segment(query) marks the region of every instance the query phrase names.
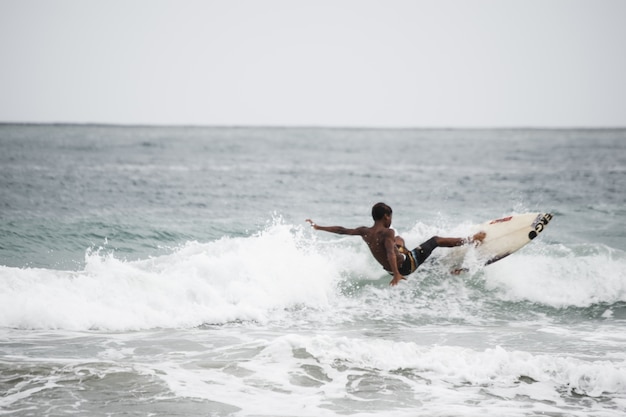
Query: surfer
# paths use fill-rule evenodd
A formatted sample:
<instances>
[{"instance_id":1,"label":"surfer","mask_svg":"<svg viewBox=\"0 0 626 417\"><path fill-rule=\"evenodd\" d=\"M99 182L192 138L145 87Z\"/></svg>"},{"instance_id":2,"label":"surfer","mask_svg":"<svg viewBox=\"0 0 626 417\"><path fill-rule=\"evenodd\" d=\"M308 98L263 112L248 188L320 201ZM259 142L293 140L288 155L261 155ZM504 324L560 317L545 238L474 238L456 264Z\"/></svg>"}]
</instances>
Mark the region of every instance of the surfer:
<instances>
[{"instance_id":1,"label":"surfer","mask_svg":"<svg viewBox=\"0 0 626 417\"><path fill-rule=\"evenodd\" d=\"M373 256L382 267L393 276L390 285L395 286L408 275L414 272L431 254L436 247L453 247L475 242L481 242L485 237L485 232L480 232L468 238L453 238L434 236L411 251L406 248L404 240L399 236L395 236L395 231L390 228L392 220L392 209L384 203L377 203L372 208L372 216L375 224L370 227L363 226L352 229L339 226L322 226L318 225L310 219L305 220L315 229L337 234L361 236L369 248Z\"/></svg>"}]
</instances>

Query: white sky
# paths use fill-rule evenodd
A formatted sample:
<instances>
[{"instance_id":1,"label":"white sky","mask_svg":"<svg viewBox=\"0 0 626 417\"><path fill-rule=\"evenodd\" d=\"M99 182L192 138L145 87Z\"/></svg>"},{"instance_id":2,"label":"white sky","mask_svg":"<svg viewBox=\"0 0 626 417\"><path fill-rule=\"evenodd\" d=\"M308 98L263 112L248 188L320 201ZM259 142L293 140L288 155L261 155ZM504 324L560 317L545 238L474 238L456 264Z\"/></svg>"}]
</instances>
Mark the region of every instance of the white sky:
<instances>
[{"instance_id":1,"label":"white sky","mask_svg":"<svg viewBox=\"0 0 626 417\"><path fill-rule=\"evenodd\" d=\"M431 1L363 0L226 0L222 1L120 0L0 0L0 122L75 122L82 123L408 127L626 127L626 0L435 0Z\"/></svg>"}]
</instances>

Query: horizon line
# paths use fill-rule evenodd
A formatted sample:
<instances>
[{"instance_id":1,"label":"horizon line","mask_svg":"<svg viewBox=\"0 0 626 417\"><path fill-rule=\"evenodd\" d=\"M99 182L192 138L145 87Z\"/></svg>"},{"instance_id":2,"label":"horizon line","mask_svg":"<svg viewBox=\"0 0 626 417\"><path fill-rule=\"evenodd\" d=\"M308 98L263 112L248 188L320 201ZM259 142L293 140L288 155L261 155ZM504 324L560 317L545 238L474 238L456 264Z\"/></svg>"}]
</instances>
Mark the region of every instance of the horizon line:
<instances>
[{"instance_id":1,"label":"horizon line","mask_svg":"<svg viewBox=\"0 0 626 417\"><path fill-rule=\"evenodd\" d=\"M184 123L166 123L162 124L156 123L127 123L105 122L48 122L26 121L0 121L0 126L72 126L97 127L160 128L191 128L256 129L262 128L267 129L324 129L329 130L333 129L342 130L625 130L626 126L611 126L607 125L601 126L535 126L531 125L527 126L520 125L502 126L409 126L341 125L283 124L206 124Z\"/></svg>"}]
</instances>

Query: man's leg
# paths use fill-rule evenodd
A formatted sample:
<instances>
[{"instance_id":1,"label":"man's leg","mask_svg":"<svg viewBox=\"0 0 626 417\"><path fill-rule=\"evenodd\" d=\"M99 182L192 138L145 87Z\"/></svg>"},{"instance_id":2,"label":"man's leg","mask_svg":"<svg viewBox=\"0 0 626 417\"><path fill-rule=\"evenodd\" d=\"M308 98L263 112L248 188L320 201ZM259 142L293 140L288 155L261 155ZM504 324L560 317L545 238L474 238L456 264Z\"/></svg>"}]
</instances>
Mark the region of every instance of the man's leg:
<instances>
[{"instance_id":1,"label":"man's leg","mask_svg":"<svg viewBox=\"0 0 626 417\"><path fill-rule=\"evenodd\" d=\"M475 234L470 238L451 238L435 236L430 239L434 239L438 247L452 247L461 246L465 244L476 242L482 242L486 235L485 232L482 231Z\"/></svg>"},{"instance_id":2,"label":"man's leg","mask_svg":"<svg viewBox=\"0 0 626 417\"><path fill-rule=\"evenodd\" d=\"M438 247L452 247L461 246L468 243L475 242L482 242L486 235L484 232L480 232L468 238L451 238L434 236L413 250L418 265L421 265L431 254L434 249Z\"/></svg>"}]
</instances>

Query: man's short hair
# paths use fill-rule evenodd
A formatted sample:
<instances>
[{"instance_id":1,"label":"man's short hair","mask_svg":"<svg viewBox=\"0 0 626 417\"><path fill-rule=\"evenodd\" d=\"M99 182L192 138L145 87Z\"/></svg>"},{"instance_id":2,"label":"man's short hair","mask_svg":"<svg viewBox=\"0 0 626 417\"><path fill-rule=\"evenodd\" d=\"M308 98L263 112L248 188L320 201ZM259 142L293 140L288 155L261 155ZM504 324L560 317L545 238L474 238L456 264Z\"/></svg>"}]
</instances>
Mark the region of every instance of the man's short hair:
<instances>
[{"instance_id":1,"label":"man's short hair","mask_svg":"<svg viewBox=\"0 0 626 417\"><path fill-rule=\"evenodd\" d=\"M379 202L372 207L372 216L374 220L374 221L382 219L386 214L391 215L392 215L392 211L391 207L384 203L380 202Z\"/></svg>"}]
</instances>

